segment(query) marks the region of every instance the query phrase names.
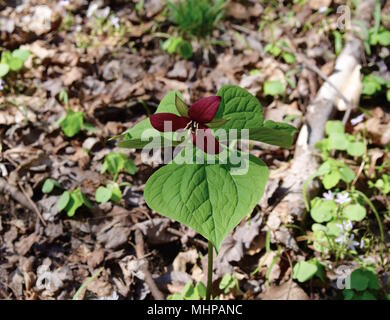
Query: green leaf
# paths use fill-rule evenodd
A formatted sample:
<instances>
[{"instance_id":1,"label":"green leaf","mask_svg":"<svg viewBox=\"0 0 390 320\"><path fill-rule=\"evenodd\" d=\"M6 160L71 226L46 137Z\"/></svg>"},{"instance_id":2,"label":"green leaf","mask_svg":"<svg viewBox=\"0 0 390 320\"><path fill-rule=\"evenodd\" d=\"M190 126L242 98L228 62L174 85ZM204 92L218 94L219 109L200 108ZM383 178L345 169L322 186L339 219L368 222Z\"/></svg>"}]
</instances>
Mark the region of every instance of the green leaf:
<instances>
[{"instance_id":1,"label":"green leaf","mask_svg":"<svg viewBox=\"0 0 390 320\"><path fill-rule=\"evenodd\" d=\"M338 170L340 174L341 179L345 182L348 183L352 182L355 177L355 175L354 171L345 165L342 167L338 169L340 170Z\"/></svg>"},{"instance_id":2,"label":"green leaf","mask_svg":"<svg viewBox=\"0 0 390 320\"><path fill-rule=\"evenodd\" d=\"M316 173L317 176L322 176L330 172L331 170L331 165L329 161L324 162L317 170Z\"/></svg>"},{"instance_id":3,"label":"green leaf","mask_svg":"<svg viewBox=\"0 0 390 320\"><path fill-rule=\"evenodd\" d=\"M55 186L56 187L61 188L61 186L56 180L48 178L49 179L46 179L42 187L42 192L47 194L52 192Z\"/></svg>"},{"instance_id":4,"label":"green leaf","mask_svg":"<svg viewBox=\"0 0 390 320\"><path fill-rule=\"evenodd\" d=\"M358 291L363 291L367 289L368 288L369 280L369 279L366 274L366 270L362 269L357 269L352 272L350 276L350 281L351 289L354 289Z\"/></svg>"},{"instance_id":5,"label":"green leaf","mask_svg":"<svg viewBox=\"0 0 390 320\"><path fill-rule=\"evenodd\" d=\"M188 114L189 108L181 98L177 95L175 95L175 102L176 108L178 112L181 116L188 117Z\"/></svg>"},{"instance_id":6,"label":"green leaf","mask_svg":"<svg viewBox=\"0 0 390 320\"><path fill-rule=\"evenodd\" d=\"M371 74L363 77L362 83L363 85L362 94L365 95L373 95L377 92L381 91L381 87L384 83L384 79L380 77Z\"/></svg>"},{"instance_id":7,"label":"green leaf","mask_svg":"<svg viewBox=\"0 0 390 320\"><path fill-rule=\"evenodd\" d=\"M285 123L276 122L269 120L264 122L263 126L256 128L251 128L249 132L249 139L283 147L290 148L293 142L294 134L297 130L295 127Z\"/></svg>"},{"instance_id":8,"label":"green leaf","mask_svg":"<svg viewBox=\"0 0 390 320\"><path fill-rule=\"evenodd\" d=\"M385 30L379 33L378 34L376 38L379 44L383 46L390 46L390 32L389 30Z\"/></svg>"},{"instance_id":9,"label":"green leaf","mask_svg":"<svg viewBox=\"0 0 390 320\"><path fill-rule=\"evenodd\" d=\"M165 137L172 140L172 134L168 133L163 134L153 128L150 122L149 117L139 122L133 127L127 130L120 136L122 140L118 144L119 147L126 148L136 148L140 149L149 144L153 137ZM170 91L164 97L161 101L155 113L163 113L161 112L173 113L177 115L180 115L176 107L176 94L181 98L180 92ZM150 134L150 139L145 141L141 139L142 135L147 129Z\"/></svg>"},{"instance_id":10,"label":"green leaf","mask_svg":"<svg viewBox=\"0 0 390 320\"><path fill-rule=\"evenodd\" d=\"M9 72L9 68L8 64L2 63L0 63L0 78L4 77Z\"/></svg>"},{"instance_id":11,"label":"green leaf","mask_svg":"<svg viewBox=\"0 0 390 320\"><path fill-rule=\"evenodd\" d=\"M343 291L344 299L347 300L353 300L353 299L355 295L355 291L350 289L347 289Z\"/></svg>"},{"instance_id":12,"label":"green leaf","mask_svg":"<svg viewBox=\"0 0 390 320\"><path fill-rule=\"evenodd\" d=\"M341 177L339 172L338 170L334 170L329 173L328 173L323 176L322 182L325 188L328 190L336 186L340 180Z\"/></svg>"},{"instance_id":13,"label":"green leaf","mask_svg":"<svg viewBox=\"0 0 390 320\"><path fill-rule=\"evenodd\" d=\"M90 208L92 206L82 193L80 188L78 188L70 192L70 197L69 201L66 206L65 211L66 211L68 216L70 217L74 216L75 213L77 209L81 207L83 204Z\"/></svg>"},{"instance_id":14,"label":"green leaf","mask_svg":"<svg viewBox=\"0 0 390 320\"><path fill-rule=\"evenodd\" d=\"M111 198L112 194L112 190L108 188L102 187L102 186L97 189L95 194L95 198L98 203L104 203L108 202Z\"/></svg>"},{"instance_id":15,"label":"green leaf","mask_svg":"<svg viewBox=\"0 0 390 320\"><path fill-rule=\"evenodd\" d=\"M216 115L214 119L231 119L221 127L225 129L243 129L256 128L262 125L264 120L262 107L258 99L246 90L234 85L225 85L218 91L217 95L221 97L221 102Z\"/></svg>"},{"instance_id":16,"label":"green leaf","mask_svg":"<svg viewBox=\"0 0 390 320\"><path fill-rule=\"evenodd\" d=\"M61 196L58 202L57 203L57 208L58 212L60 212L65 209L69 202L70 198L70 193L67 191L65 191Z\"/></svg>"},{"instance_id":17,"label":"green leaf","mask_svg":"<svg viewBox=\"0 0 390 320\"><path fill-rule=\"evenodd\" d=\"M363 156L365 151L365 147L364 143L360 142L350 142L347 147L347 153L352 156L356 156L358 157Z\"/></svg>"},{"instance_id":18,"label":"green leaf","mask_svg":"<svg viewBox=\"0 0 390 320\"><path fill-rule=\"evenodd\" d=\"M212 128L219 128L221 127L229 121L229 119L224 119L220 118L222 119L213 119L211 122L207 123L207 127Z\"/></svg>"},{"instance_id":19,"label":"green leaf","mask_svg":"<svg viewBox=\"0 0 390 320\"><path fill-rule=\"evenodd\" d=\"M284 52L282 55L282 57L286 63L291 64L295 63L296 59L295 55L289 52Z\"/></svg>"},{"instance_id":20,"label":"green leaf","mask_svg":"<svg viewBox=\"0 0 390 320\"><path fill-rule=\"evenodd\" d=\"M207 298L206 297L206 286L201 282L200 282L196 285L195 290L200 298L203 299Z\"/></svg>"},{"instance_id":21,"label":"green leaf","mask_svg":"<svg viewBox=\"0 0 390 320\"><path fill-rule=\"evenodd\" d=\"M181 164L171 163L161 168L150 177L146 184L144 194L145 200L149 207L163 215L178 221L192 228L209 240L218 251L223 240L244 217L253 210L263 194L268 175L268 169L262 161L250 155L250 160L246 162L249 171L243 175L233 175L231 171L233 167L229 164L224 165L216 164Z\"/></svg>"},{"instance_id":22,"label":"green leaf","mask_svg":"<svg viewBox=\"0 0 390 320\"><path fill-rule=\"evenodd\" d=\"M76 134L80 132L83 127L83 112L79 111L80 112L75 112L69 109L67 110L67 114L66 116L60 123L61 128L65 135L66 136L70 138L76 135Z\"/></svg>"},{"instance_id":23,"label":"green leaf","mask_svg":"<svg viewBox=\"0 0 390 320\"><path fill-rule=\"evenodd\" d=\"M122 197L122 193L118 185L116 183L114 184L110 184L109 183L108 188L111 189L111 193L112 191L111 199L113 202L118 203L121 201Z\"/></svg>"},{"instance_id":24,"label":"green leaf","mask_svg":"<svg viewBox=\"0 0 390 320\"><path fill-rule=\"evenodd\" d=\"M366 211L365 207L359 204L352 204L346 206L343 211L345 217L353 221L360 221L364 219L366 215Z\"/></svg>"},{"instance_id":25,"label":"green leaf","mask_svg":"<svg viewBox=\"0 0 390 320\"><path fill-rule=\"evenodd\" d=\"M332 121L327 121L325 129L327 135L330 135L335 133L344 134L344 126L342 122L337 120L330 120Z\"/></svg>"},{"instance_id":26,"label":"green leaf","mask_svg":"<svg viewBox=\"0 0 390 320\"><path fill-rule=\"evenodd\" d=\"M178 54L184 58L187 59L191 58L193 54L191 43L190 43L182 38L180 37L176 37L172 36L165 40L162 45L162 49L166 51L171 54Z\"/></svg>"},{"instance_id":27,"label":"green leaf","mask_svg":"<svg viewBox=\"0 0 390 320\"><path fill-rule=\"evenodd\" d=\"M332 150L346 150L349 144L345 134L343 133L339 133L335 132L337 133L331 133L329 136L329 145Z\"/></svg>"},{"instance_id":28,"label":"green leaf","mask_svg":"<svg viewBox=\"0 0 390 320\"><path fill-rule=\"evenodd\" d=\"M338 55L339 55L342 49L342 37L340 32L335 30L336 31L333 31L334 38L335 42L335 54Z\"/></svg>"},{"instance_id":29,"label":"green leaf","mask_svg":"<svg viewBox=\"0 0 390 320\"><path fill-rule=\"evenodd\" d=\"M17 49L12 52L12 56L19 59L24 63L28 58L30 56L30 52L29 50Z\"/></svg>"},{"instance_id":30,"label":"green leaf","mask_svg":"<svg viewBox=\"0 0 390 320\"><path fill-rule=\"evenodd\" d=\"M314 221L318 223L321 223L326 222L331 220L335 213L337 209L337 204L336 206L335 202L317 198L316 198L311 201L312 210L311 208L310 214Z\"/></svg>"},{"instance_id":31,"label":"green leaf","mask_svg":"<svg viewBox=\"0 0 390 320\"><path fill-rule=\"evenodd\" d=\"M106 172L107 171L112 175L113 175L115 181L117 178L119 173L123 170L128 173L131 174L135 174L138 170L134 163L127 155L117 152L111 152L104 158L104 163L101 169L102 174Z\"/></svg>"},{"instance_id":32,"label":"green leaf","mask_svg":"<svg viewBox=\"0 0 390 320\"><path fill-rule=\"evenodd\" d=\"M10 70L15 71L19 71L23 66L23 62L22 60L18 58L13 57L8 61L8 65L10 69Z\"/></svg>"},{"instance_id":33,"label":"green leaf","mask_svg":"<svg viewBox=\"0 0 390 320\"><path fill-rule=\"evenodd\" d=\"M274 96L283 95L285 92L285 86L281 81L277 80L269 80L265 82L264 85L263 92L264 90L264 95L269 95Z\"/></svg>"},{"instance_id":34,"label":"green leaf","mask_svg":"<svg viewBox=\"0 0 390 320\"><path fill-rule=\"evenodd\" d=\"M317 273L318 269L316 265L312 263L304 261L300 261L294 265L293 272L293 279L297 279L300 282L305 282L310 279Z\"/></svg>"}]
</instances>

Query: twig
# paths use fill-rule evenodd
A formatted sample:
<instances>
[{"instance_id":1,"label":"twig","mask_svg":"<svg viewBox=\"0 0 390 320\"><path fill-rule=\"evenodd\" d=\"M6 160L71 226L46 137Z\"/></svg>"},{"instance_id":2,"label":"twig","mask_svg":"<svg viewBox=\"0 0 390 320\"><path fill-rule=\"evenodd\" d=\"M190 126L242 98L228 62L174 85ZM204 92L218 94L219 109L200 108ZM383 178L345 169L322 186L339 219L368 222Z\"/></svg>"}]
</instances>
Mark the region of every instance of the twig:
<instances>
[{"instance_id":1,"label":"twig","mask_svg":"<svg viewBox=\"0 0 390 320\"><path fill-rule=\"evenodd\" d=\"M41 221L44 226L46 226L46 223L41 215L39 210L29 197L27 195L25 192L21 193L17 188L9 184L5 179L1 178L0 179L0 192L6 193L10 195L13 199L19 203L24 207L29 210L35 212ZM21 187L22 191L24 191L23 187L22 189Z\"/></svg>"},{"instance_id":2,"label":"twig","mask_svg":"<svg viewBox=\"0 0 390 320\"><path fill-rule=\"evenodd\" d=\"M19 184L18 184L23 193L27 200L30 204L32 206L33 210L37 215L40 220L45 227L47 226L47 225L40 212L38 208L28 195L27 193L21 184L20 182Z\"/></svg>"},{"instance_id":3,"label":"twig","mask_svg":"<svg viewBox=\"0 0 390 320\"><path fill-rule=\"evenodd\" d=\"M351 110L355 107L345 96L330 80L316 65L314 65L307 60L302 54L297 53L298 60L306 67L317 74L320 78L329 84L335 91L341 100L342 99L348 106L348 110L346 111Z\"/></svg>"},{"instance_id":4,"label":"twig","mask_svg":"<svg viewBox=\"0 0 390 320\"><path fill-rule=\"evenodd\" d=\"M144 263L141 264L141 270L145 277L145 281L150 289L151 293L155 300L164 300L164 296L160 290L158 288L149 270L148 269L148 262L145 258L144 243L143 236L140 230L136 228L135 233L135 241L136 247L135 245L136 254L137 258L141 260L142 259Z\"/></svg>"},{"instance_id":5,"label":"twig","mask_svg":"<svg viewBox=\"0 0 390 320\"><path fill-rule=\"evenodd\" d=\"M91 277L87 277L86 279L77 291L73 297L72 300L79 300L79 296L85 293L85 291L90 283L96 279L104 269L104 267L100 267L95 273L93 273Z\"/></svg>"}]
</instances>

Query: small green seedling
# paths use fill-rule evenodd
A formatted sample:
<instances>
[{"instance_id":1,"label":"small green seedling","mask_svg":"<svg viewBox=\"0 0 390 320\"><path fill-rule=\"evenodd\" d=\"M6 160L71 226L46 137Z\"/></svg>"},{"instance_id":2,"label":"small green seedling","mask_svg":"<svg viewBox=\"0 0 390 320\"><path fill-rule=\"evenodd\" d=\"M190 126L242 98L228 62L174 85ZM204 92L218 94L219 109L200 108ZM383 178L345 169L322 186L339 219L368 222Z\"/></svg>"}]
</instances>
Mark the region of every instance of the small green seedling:
<instances>
[{"instance_id":1,"label":"small green seedling","mask_svg":"<svg viewBox=\"0 0 390 320\"><path fill-rule=\"evenodd\" d=\"M47 194L51 193L54 189L56 187L60 189L62 188L61 184L55 180L50 178L46 179L42 187L42 192L46 194Z\"/></svg>"},{"instance_id":2,"label":"small green seedling","mask_svg":"<svg viewBox=\"0 0 390 320\"><path fill-rule=\"evenodd\" d=\"M347 279L346 283L347 287L343 292L344 298L346 300L376 300L379 294L380 288L378 278L375 272L370 268L360 268L353 271Z\"/></svg>"},{"instance_id":3,"label":"small green seedling","mask_svg":"<svg viewBox=\"0 0 390 320\"><path fill-rule=\"evenodd\" d=\"M365 153L366 149L366 145L364 141L353 135L345 133L344 126L341 121L336 120L332 121L328 121L326 124L326 132L327 138L320 141L314 146L321 151L321 155L324 160L332 156L332 151L346 151L349 156L356 157L362 157ZM339 167L342 165L340 163Z\"/></svg>"},{"instance_id":4,"label":"small green seedling","mask_svg":"<svg viewBox=\"0 0 390 320\"><path fill-rule=\"evenodd\" d=\"M132 160L126 155L122 153L118 152L110 152L105 158L101 170L102 175L107 171L113 176L113 180L116 181L118 177L119 173L123 171L131 175L135 174L138 170L136 166Z\"/></svg>"},{"instance_id":5,"label":"small green seedling","mask_svg":"<svg viewBox=\"0 0 390 320\"><path fill-rule=\"evenodd\" d=\"M316 259L312 259L308 261L300 261L294 265L292 277L300 282L305 282L311 279L315 276L319 278L324 281L324 266Z\"/></svg>"},{"instance_id":6,"label":"small green seedling","mask_svg":"<svg viewBox=\"0 0 390 320\"><path fill-rule=\"evenodd\" d=\"M0 78L2 78L6 76L10 71L17 72L21 70L25 62L28 58L30 55L30 51L21 49L17 49L12 52L8 51L4 51L1 56L0 63Z\"/></svg>"},{"instance_id":7,"label":"small green seedling","mask_svg":"<svg viewBox=\"0 0 390 320\"><path fill-rule=\"evenodd\" d=\"M295 55L292 53L290 48L287 42L281 39L282 40L279 40L275 43L271 43L267 44L264 48L264 52L272 54L275 58L280 57L282 57L285 62L289 64L291 64L295 63L296 59Z\"/></svg>"},{"instance_id":8,"label":"small green seedling","mask_svg":"<svg viewBox=\"0 0 390 320\"><path fill-rule=\"evenodd\" d=\"M117 183L108 183L106 187L100 186L96 191L95 198L98 203L105 203L111 200L112 201L116 203L119 203L122 197L122 193L120 187Z\"/></svg>"},{"instance_id":9,"label":"small green seedling","mask_svg":"<svg viewBox=\"0 0 390 320\"><path fill-rule=\"evenodd\" d=\"M197 38L204 38L211 35L218 22L222 19L224 12L224 8L227 2L226 0L180 0L176 2L169 0L168 5L169 13L171 21L177 25L180 33L182 35L186 38L196 37Z\"/></svg>"},{"instance_id":10,"label":"small green seedling","mask_svg":"<svg viewBox=\"0 0 390 320\"><path fill-rule=\"evenodd\" d=\"M59 124L65 136L71 138L78 134L81 130L94 131L95 129L92 125L84 121L84 113L81 111L74 111L71 109L67 109L66 112L66 116L59 120Z\"/></svg>"},{"instance_id":11,"label":"small green seedling","mask_svg":"<svg viewBox=\"0 0 390 320\"><path fill-rule=\"evenodd\" d=\"M362 94L366 96L373 96L380 93L384 90L386 90L386 95L387 101L390 101L390 82L383 78L377 75L371 74L370 74L363 77L363 82L362 80L363 85Z\"/></svg>"},{"instance_id":12,"label":"small green seedling","mask_svg":"<svg viewBox=\"0 0 390 320\"><path fill-rule=\"evenodd\" d=\"M386 174L383 174L380 178L375 181L375 183L371 181L368 181L368 185L370 188L374 188L381 192L385 196L390 193L390 176Z\"/></svg>"},{"instance_id":13,"label":"small green seedling","mask_svg":"<svg viewBox=\"0 0 390 320\"><path fill-rule=\"evenodd\" d=\"M164 41L162 45L162 49L166 51L170 54L177 54L184 58L184 59L188 59L192 57L193 53L191 43L185 40L181 37L170 36L168 39Z\"/></svg>"},{"instance_id":14,"label":"small green seedling","mask_svg":"<svg viewBox=\"0 0 390 320\"><path fill-rule=\"evenodd\" d=\"M279 80L267 80L266 82L265 80L263 91L265 96L269 95L272 96L283 96L286 90L286 86Z\"/></svg>"},{"instance_id":15,"label":"small green seedling","mask_svg":"<svg viewBox=\"0 0 390 320\"><path fill-rule=\"evenodd\" d=\"M219 289L223 291L224 294L227 294L232 291L241 292L239 285L238 279L233 275L227 274L225 274L222 278L219 284Z\"/></svg>"},{"instance_id":16,"label":"small green seedling","mask_svg":"<svg viewBox=\"0 0 390 320\"><path fill-rule=\"evenodd\" d=\"M201 282L198 283L194 286L192 282L188 282L180 293L176 293L172 295L168 296L168 300L204 300L206 297L206 289L205 285Z\"/></svg>"},{"instance_id":17,"label":"small green seedling","mask_svg":"<svg viewBox=\"0 0 390 320\"><path fill-rule=\"evenodd\" d=\"M82 192L80 188L78 188L72 191L65 191L61 196L57 203L57 208L58 212L65 211L69 217L73 217L76 212L78 208L82 207L83 205L90 209L92 208L92 204L90 202Z\"/></svg>"}]
</instances>

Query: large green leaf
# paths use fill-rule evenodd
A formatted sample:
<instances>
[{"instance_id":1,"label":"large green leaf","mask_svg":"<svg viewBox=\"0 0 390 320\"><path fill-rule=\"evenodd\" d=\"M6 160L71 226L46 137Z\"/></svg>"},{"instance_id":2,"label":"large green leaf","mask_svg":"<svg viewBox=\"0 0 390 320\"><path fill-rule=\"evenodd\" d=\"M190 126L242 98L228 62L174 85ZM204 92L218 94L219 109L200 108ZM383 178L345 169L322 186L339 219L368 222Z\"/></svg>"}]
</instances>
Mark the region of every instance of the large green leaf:
<instances>
[{"instance_id":1,"label":"large green leaf","mask_svg":"<svg viewBox=\"0 0 390 320\"><path fill-rule=\"evenodd\" d=\"M262 126L264 120L262 107L257 98L244 89L233 85L225 85L218 91L217 95L222 97L221 102L216 115L215 119L223 118L230 120L221 127L225 129L243 129L256 128Z\"/></svg>"},{"instance_id":2,"label":"large green leaf","mask_svg":"<svg viewBox=\"0 0 390 320\"><path fill-rule=\"evenodd\" d=\"M270 144L288 148L292 145L293 141L294 134L297 130L295 127L285 123L276 122L269 120L265 121L262 127L255 128L251 128L249 132L249 139L252 140L259 141Z\"/></svg>"},{"instance_id":3,"label":"large green leaf","mask_svg":"<svg viewBox=\"0 0 390 320\"><path fill-rule=\"evenodd\" d=\"M163 215L178 221L194 229L210 241L218 251L223 240L226 236L242 219L246 215L251 212L262 196L268 177L268 168L262 161L251 156L246 163L249 165L247 173L243 175L235 175L231 174L232 165L210 164L181 164L171 163L161 168L150 177L146 184L144 194L145 200L149 207Z\"/></svg>"}]
</instances>

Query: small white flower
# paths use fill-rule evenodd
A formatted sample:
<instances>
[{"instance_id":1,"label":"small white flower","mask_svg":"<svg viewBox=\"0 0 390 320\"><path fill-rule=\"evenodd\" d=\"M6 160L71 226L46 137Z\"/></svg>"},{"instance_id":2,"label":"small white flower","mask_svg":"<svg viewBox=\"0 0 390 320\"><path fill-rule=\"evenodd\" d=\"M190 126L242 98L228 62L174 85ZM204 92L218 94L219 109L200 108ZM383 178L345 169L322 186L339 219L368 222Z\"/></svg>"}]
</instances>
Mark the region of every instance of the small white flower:
<instances>
[{"instance_id":1,"label":"small white flower","mask_svg":"<svg viewBox=\"0 0 390 320\"><path fill-rule=\"evenodd\" d=\"M353 229L353 225L352 221L348 220L348 221L343 222L344 229L347 231L349 231Z\"/></svg>"},{"instance_id":2,"label":"small white flower","mask_svg":"<svg viewBox=\"0 0 390 320\"><path fill-rule=\"evenodd\" d=\"M355 247L360 245L360 243L356 241L354 241L354 234L351 234L351 235L347 242L347 249L354 250L356 251Z\"/></svg>"},{"instance_id":3,"label":"small white flower","mask_svg":"<svg viewBox=\"0 0 390 320\"><path fill-rule=\"evenodd\" d=\"M349 198L349 194L346 192L342 193L338 193L336 197L336 203L341 204L347 203L351 201L351 198Z\"/></svg>"},{"instance_id":4,"label":"small white flower","mask_svg":"<svg viewBox=\"0 0 390 320\"><path fill-rule=\"evenodd\" d=\"M3 80L1 78L0 81L0 90L1 92L4 88L3 84Z\"/></svg>"},{"instance_id":5,"label":"small white flower","mask_svg":"<svg viewBox=\"0 0 390 320\"><path fill-rule=\"evenodd\" d=\"M110 23L116 28L114 29L118 29L120 28L119 19L117 16L111 16L110 19Z\"/></svg>"},{"instance_id":6,"label":"small white flower","mask_svg":"<svg viewBox=\"0 0 390 320\"><path fill-rule=\"evenodd\" d=\"M334 195L332 191L331 190L327 191L329 192L323 193L323 198L327 200L332 200L334 199Z\"/></svg>"},{"instance_id":7,"label":"small white flower","mask_svg":"<svg viewBox=\"0 0 390 320\"><path fill-rule=\"evenodd\" d=\"M335 242L339 243L341 245L345 244L347 241L346 235L345 234L341 234L340 236L335 239Z\"/></svg>"},{"instance_id":8,"label":"small white flower","mask_svg":"<svg viewBox=\"0 0 390 320\"><path fill-rule=\"evenodd\" d=\"M93 16L93 15L99 7L99 4L95 2L94 2L90 4L87 11L87 17L89 18Z\"/></svg>"},{"instance_id":9,"label":"small white flower","mask_svg":"<svg viewBox=\"0 0 390 320\"><path fill-rule=\"evenodd\" d=\"M363 122L364 120L365 115L364 114L360 114L360 115L352 119L351 120L351 124L354 126L358 124L359 123Z\"/></svg>"},{"instance_id":10,"label":"small white flower","mask_svg":"<svg viewBox=\"0 0 390 320\"><path fill-rule=\"evenodd\" d=\"M326 6L321 6L318 10L318 12L322 14L323 13L325 13L328 9L328 7Z\"/></svg>"},{"instance_id":11,"label":"small white flower","mask_svg":"<svg viewBox=\"0 0 390 320\"><path fill-rule=\"evenodd\" d=\"M364 239L361 239L360 245L360 249L363 249L364 247Z\"/></svg>"},{"instance_id":12,"label":"small white flower","mask_svg":"<svg viewBox=\"0 0 390 320\"><path fill-rule=\"evenodd\" d=\"M69 0L61 0L58 5L62 7L65 7L69 6L70 2Z\"/></svg>"},{"instance_id":13,"label":"small white flower","mask_svg":"<svg viewBox=\"0 0 390 320\"><path fill-rule=\"evenodd\" d=\"M110 12L110 8L109 7L105 7L105 8L96 12L96 16L99 18L101 18L105 19L109 16Z\"/></svg>"}]
</instances>

